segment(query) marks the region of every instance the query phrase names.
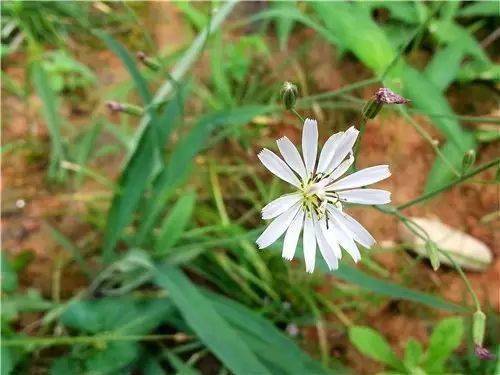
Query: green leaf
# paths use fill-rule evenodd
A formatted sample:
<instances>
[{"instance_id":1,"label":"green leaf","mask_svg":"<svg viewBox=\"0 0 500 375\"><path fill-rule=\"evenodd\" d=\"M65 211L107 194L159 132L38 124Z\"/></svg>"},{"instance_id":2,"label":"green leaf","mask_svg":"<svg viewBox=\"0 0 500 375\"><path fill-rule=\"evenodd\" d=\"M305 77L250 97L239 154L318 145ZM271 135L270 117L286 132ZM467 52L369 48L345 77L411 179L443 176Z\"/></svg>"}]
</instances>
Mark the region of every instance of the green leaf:
<instances>
[{"instance_id":1,"label":"green leaf","mask_svg":"<svg viewBox=\"0 0 500 375\"><path fill-rule=\"evenodd\" d=\"M153 185L153 192L144 210L138 237L144 240L151 231L155 224L166 203L169 193L178 183L184 179L188 172L192 160L196 155L205 145L210 135L215 130L230 126L234 128L248 123L255 117L271 111L273 107L267 106L260 106L250 105L228 110L212 113L201 118L198 122L190 131L176 146L172 153L166 166L157 177Z\"/></svg>"},{"instance_id":2,"label":"green leaf","mask_svg":"<svg viewBox=\"0 0 500 375\"><path fill-rule=\"evenodd\" d=\"M256 355L279 373L294 374L301 374L312 373L316 375L326 373L321 364L314 360L297 346L295 342L276 328L271 322L258 313L231 299L205 290L204 294L209 298L217 312L223 316L238 332L239 336L246 342Z\"/></svg>"},{"instance_id":3,"label":"green leaf","mask_svg":"<svg viewBox=\"0 0 500 375\"><path fill-rule=\"evenodd\" d=\"M482 2L474 2L476 3L468 2L468 5L458 11L458 16L463 17L480 17L482 16L487 17L489 16L494 17L498 17L499 11L499 6L497 2L493 1L486 1Z\"/></svg>"},{"instance_id":4,"label":"green leaf","mask_svg":"<svg viewBox=\"0 0 500 375\"><path fill-rule=\"evenodd\" d=\"M349 48L365 65L374 70L377 74L381 74L391 63L396 55L396 53L389 42L382 30L372 19L368 7L358 3L347 3L337 2L333 3L323 2L313 2L311 5L320 19L322 19L327 28L341 41L342 46Z\"/></svg>"},{"instance_id":5,"label":"green leaf","mask_svg":"<svg viewBox=\"0 0 500 375\"><path fill-rule=\"evenodd\" d=\"M435 328L429 340L429 346L425 356L424 365L424 369L431 373L441 372L445 362L453 352L461 343L463 335L464 327L462 318L453 317L451 318L443 319Z\"/></svg>"},{"instance_id":6,"label":"green leaf","mask_svg":"<svg viewBox=\"0 0 500 375\"><path fill-rule=\"evenodd\" d=\"M269 372L257 358L248 346L228 323L214 308L210 300L205 297L198 289L179 269L167 264L157 267L155 282L161 287L166 289L170 297L187 323L205 345L232 371L236 374L246 374L250 373L269 374Z\"/></svg>"},{"instance_id":7,"label":"green leaf","mask_svg":"<svg viewBox=\"0 0 500 375\"><path fill-rule=\"evenodd\" d=\"M462 41L456 40L434 54L430 63L426 66L425 73L427 77L440 91L444 91L457 77L460 67L462 61L465 56L465 52Z\"/></svg>"},{"instance_id":8,"label":"green leaf","mask_svg":"<svg viewBox=\"0 0 500 375\"><path fill-rule=\"evenodd\" d=\"M164 254L170 247L175 245L184 231L191 218L196 198L195 193L188 193L180 198L178 202L174 206L169 214L165 219L161 227L155 246L155 251L159 254Z\"/></svg>"},{"instance_id":9,"label":"green leaf","mask_svg":"<svg viewBox=\"0 0 500 375\"><path fill-rule=\"evenodd\" d=\"M418 366L422 357L423 351L422 346L419 342L412 338L407 341L404 357L404 363L408 370L410 370Z\"/></svg>"},{"instance_id":10,"label":"green leaf","mask_svg":"<svg viewBox=\"0 0 500 375\"><path fill-rule=\"evenodd\" d=\"M177 356L173 353L169 351L166 350L166 354L169 361L172 366L176 371L177 375L199 375L199 372L190 366L185 363Z\"/></svg>"},{"instance_id":11,"label":"green leaf","mask_svg":"<svg viewBox=\"0 0 500 375\"><path fill-rule=\"evenodd\" d=\"M36 92L43 104L42 111L50 136L51 146L49 172L48 171L49 178L60 180L62 180L64 176L64 170L60 168L60 164L65 158L63 142L61 135L61 126L62 122L58 110L58 102L57 97L51 87L47 73L39 62L35 61L32 66L32 79Z\"/></svg>"},{"instance_id":12,"label":"green leaf","mask_svg":"<svg viewBox=\"0 0 500 375\"><path fill-rule=\"evenodd\" d=\"M57 229L47 224L51 233L53 237L59 244L64 249L69 252L69 253L76 262L80 268L90 280L93 275L79 248L68 238Z\"/></svg>"},{"instance_id":13,"label":"green leaf","mask_svg":"<svg viewBox=\"0 0 500 375\"><path fill-rule=\"evenodd\" d=\"M274 21L276 25L276 31L278 38L280 49L283 51L287 49L287 43L295 22L293 18L283 17L276 17ZM296 9L296 1L289 1L283 2L278 1L278 2L270 2L271 9Z\"/></svg>"},{"instance_id":14,"label":"green leaf","mask_svg":"<svg viewBox=\"0 0 500 375\"><path fill-rule=\"evenodd\" d=\"M137 66L135 61L128 51L110 35L100 30L94 31L95 35L99 37L108 47L111 50L117 55L126 67L134 82L143 101L146 106L152 101L152 96L149 89L146 81L140 72Z\"/></svg>"},{"instance_id":15,"label":"green leaf","mask_svg":"<svg viewBox=\"0 0 500 375\"><path fill-rule=\"evenodd\" d=\"M214 86L216 95L221 103L221 107L232 107L234 103L233 96L231 90L231 84L226 70L227 64L225 61L225 57L222 37L222 33L218 32L215 36L214 44L212 48L212 52L210 56L212 82Z\"/></svg>"},{"instance_id":16,"label":"green leaf","mask_svg":"<svg viewBox=\"0 0 500 375\"><path fill-rule=\"evenodd\" d=\"M103 350L94 349L90 355L86 358L84 362L87 374L97 375L114 373L128 365L139 357L139 344L132 342L108 342ZM121 370L119 373L123 373Z\"/></svg>"},{"instance_id":17,"label":"green leaf","mask_svg":"<svg viewBox=\"0 0 500 375\"><path fill-rule=\"evenodd\" d=\"M393 48L382 30L372 19L368 7L361 3L335 3L317 2L312 6L335 38L339 39L342 46L349 49L366 65L379 75L385 72L396 56L396 52ZM450 162L459 169L462 160L455 155L477 148L473 135L462 129L459 123L453 118L454 114L447 101L440 92L439 87L430 82L424 75L406 64L402 60L390 71L383 83L396 90L395 82L402 82L404 90L404 96L412 100L413 105L428 114L434 124L446 137L453 145L442 151ZM485 59L483 51L478 50L476 41L462 28L449 22L435 23L435 28L440 27L447 36L441 41L449 43L457 39L456 33L460 34L462 41L466 42L467 52L480 59ZM429 191L441 186L452 178L452 173L443 167L442 163L438 158L428 179L425 190ZM436 113L442 116L431 116ZM436 33L437 37L442 33Z\"/></svg>"},{"instance_id":18,"label":"green leaf","mask_svg":"<svg viewBox=\"0 0 500 375\"><path fill-rule=\"evenodd\" d=\"M71 303L65 312L61 315L61 322L65 325L79 331L96 334L105 331L112 331L117 334L139 335L149 333L165 320L172 311L172 306L166 299L162 299L141 301L128 296L121 297L111 297L95 300L82 300Z\"/></svg>"},{"instance_id":19,"label":"green leaf","mask_svg":"<svg viewBox=\"0 0 500 375\"><path fill-rule=\"evenodd\" d=\"M421 303L428 306L439 309L456 312L464 312L468 310L464 307L453 303L432 295L398 285L390 281L382 280L371 276L358 269L342 263L337 270L333 272L333 276L357 285L367 290L396 299L401 299ZM319 267L323 272L328 272L328 268L323 262L318 259Z\"/></svg>"},{"instance_id":20,"label":"green leaf","mask_svg":"<svg viewBox=\"0 0 500 375\"><path fill-rule=\"evenodd\" d=\"M387 365L396 370L402 370L403 366L400 360L398 359L390 346L383 336L376 331L369 327L357 326L353 326L349 328L349 338L352 344L363 354L375 360Z\"/></svg>"},{"instance_id":21,"label":"green leaf","mask_svg":"<svg viewBox=\"0 0 500 375\"><path fill-rule=\"evenodd\" d=\"M159 143L164 143L170 132L177 118L182 112L184 100L184 91L180 89L175 97L170 100L162 114L157 117L150 120L148 127L142 132L135 150L129 159L126 166L119 179L119 191L115 193L108 215L107 225L104 236L103 256L105 262L110 262L114 255L113 251L124 227L132 220L134 212L147 186L149 180L153 172L154 166L155 150L157 150ZM160 125L164 128L161 130L157 130Z\"/></svg>"},{"instance_id":22,"label":"green leaf","mask_svg":"<svg viewBox=\"0 0 500 375\"><path fill-rule=\"evenodd\" d=\"M22 356L20 351L14 348L6 347L2 346L0 351L1 361L0 363L1 375L8 375L13 374L13 370L14 370L17 364L21 359Z\"/></svg>"},{"instance_id":23,"label":"green leaf","mask_svg":"<svg viewBox=\"0 0 500 375\"><path fill-rule=\"evenodd\" d=\"M50 375L60 375L77 374L81 374L83 371L81 363L78 359L74 358L70 355L56 359L52 364L50 370Z\"/></svg>"},{"instance_id":24,"label":"green leaf","mask_svg":"<svg viewBox=\"0 0 500 375\"><path fill-rule=\"evenodd\" d=\"M18 281L17 274L11 265L10 261L7 257L5 251L0 252L1 270L1 290L4 292L11 292L18 288Z\"/></svg>"}]
</instances>

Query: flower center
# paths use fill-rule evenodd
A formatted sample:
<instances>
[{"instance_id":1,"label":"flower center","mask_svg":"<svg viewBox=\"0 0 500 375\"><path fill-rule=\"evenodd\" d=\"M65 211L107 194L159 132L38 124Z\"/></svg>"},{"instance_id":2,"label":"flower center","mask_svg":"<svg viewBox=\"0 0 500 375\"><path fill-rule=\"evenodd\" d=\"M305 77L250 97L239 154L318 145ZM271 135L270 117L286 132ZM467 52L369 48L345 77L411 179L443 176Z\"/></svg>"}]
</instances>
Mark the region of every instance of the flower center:
<instances>
[{"instance_id":1,"label":"flower center","mask_svg":"<svg viewBox=\"0 0 500 375\"><path fill-rule=\"evenodd\" d=\"M306 213L311 216L314 211L319 220L325 217L328 219L328 214L326 209L328 203L335 205L337 208L342 209L337 193L332 191L326 191L325 189L327 176L322 173L320 173L313 176L301 185L302 199L302 206Z\"/></svg>"}]
</instances>

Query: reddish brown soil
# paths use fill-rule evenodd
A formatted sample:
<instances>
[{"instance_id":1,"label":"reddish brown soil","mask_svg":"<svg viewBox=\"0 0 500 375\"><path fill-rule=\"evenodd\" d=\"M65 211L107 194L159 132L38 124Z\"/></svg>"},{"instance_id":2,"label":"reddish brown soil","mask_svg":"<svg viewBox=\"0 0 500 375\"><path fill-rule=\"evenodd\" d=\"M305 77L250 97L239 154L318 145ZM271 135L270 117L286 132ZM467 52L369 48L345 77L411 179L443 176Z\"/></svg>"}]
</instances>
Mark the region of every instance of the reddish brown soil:
<instances>
[{"instance_id":1,"label":"reddish brown soil","mask_svg":"<svg viewBox=\"0 0 500 375\"><path fill-rule=\"evenodd\" d=\"M4 154L2 169L2 250L14 254L26 250L35 253L35 259L22 274L21 286L38 288L47 298L51 296L53 288L53 272L58 260L69 260L69 256L55 241L45 223L49 223L79 244L86 244L91 250L100 243L94 228L85 221L87 206L84 201L75 200L73 194L83 192L90 194L106 190L92 182L77 191L67 186L54 186L47 183L46 172L49 143L46 127L38 111L40 104L36 97L30 97L26 103L3 90L2 99L3 145L19 141L26 146ZM442 194L430 201L410 208L406 213L411 216L437 217L449 225L462 230L485 242L494 251L494 262L484 273L466 273L483 304L499 312L499 288L500 256L498 222L482 223L481 218L499 209L499 188L492 184L480 184L469 181ZM393 176L379 186L392 191L394 204L402 203L421 194L427 174L435 157L433 150L406 121L385 109L378 118L368 124L363 140L359 167L385 163L390 164ZM305 94L331 90L370 76L369 72L349 58L337 63L333 49L321 41L315 41L308 58L289 65L284 72L272 72L277 81L297 77ZM417 314L420 308L410 304L400 303L397 310L390 302L370 312L365 321L354 321L359 324L368 324L381 331L400 352L409 336L426 341L429 332L428 321L433 316ZM468 298L462 281L454 271L444 267L435 273L426 263L419 263L408 271L413 288L428 291L461 303ZM108 52L84 51L80 60L92 66L99 76L102 92L121 81L126 75L118 60ZM381 243L397 243L399 237L396 220L373 210L352 210L353 214L368 228ZM360 355L336 329L326 330L332 347L332 356L340 356L360 373L372 373L380 367ZM184 27L169 4L161 2L159 14L167 14L173 21L167 25L159 21L154 31L155 39L163 44L175 40L178 45L183 42L177 27ZM344 127L352 115L313 108L311 114L320 119L323 141L331 130ZM376 261L389 271L393 280L400 281L400 271L407 266L410 259L408 255L396 252L375 255ZM86 281L75 267L66 267L61 277L61 298L67 298L86 285ZM19 54L3 65L7 74L21 83L23 79L24 55ZM111 158L97 166L100 173L115 179L120 165L120 158ZM296 127L283 125L272 128L272 137L286 135L297 141L299 134ZM478 164L498 156L498 144L482 147L479 152ZM84 127L88 112L75 113L66 105L63 110L73 123ZM291 51L313 34L310 30L299 30L290 43ZM440 137L423 117L415 117L435 138ZM453 104L458 107L464 94L452 90ZM491 180L494 173L490 170L474 179ZM374 86L357 94L366 98L373 93ZM16 208L18 198L26 202L25 208ZM466 112L470 115L482 115L488 112ZM295 120L291 117L285 117L289 124ZM101 100L99 111L105 110ZM197 71L206 65L198 64ZM491 111L492 106L480 110ZM336 317L330 317L337 324ZM314 332L309 335L314 340Z\"/></svg>"}]
</instances>

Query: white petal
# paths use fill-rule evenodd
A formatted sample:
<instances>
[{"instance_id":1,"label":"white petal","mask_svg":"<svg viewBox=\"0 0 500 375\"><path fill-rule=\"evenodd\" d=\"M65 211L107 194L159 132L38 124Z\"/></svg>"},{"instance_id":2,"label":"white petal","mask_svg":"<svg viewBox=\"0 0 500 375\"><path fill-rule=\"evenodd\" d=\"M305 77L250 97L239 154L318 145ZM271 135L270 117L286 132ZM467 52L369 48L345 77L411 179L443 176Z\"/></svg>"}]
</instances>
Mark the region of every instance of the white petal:
<instances>
[{"instance_id":1,"label":"white petal","mask_svg":"<svg viewBox=\"0 0 500 375\"><path fill-rule=\"evenodd\" d=\"M278 177L287 182L297 187L300 187L300 182L296 176L284 161L271 151L267 149L263 149L258 155L258 157L267 169Z\"/></svg>"},{"instance_id":2,"label":"white petal","mask_svg":"<svg viewBox=\"0 0 500 375\"><path fill-rule=\"evenodd\" d=\"M342 257L341 249L340 249L337 238L336 238L334 233L330 230L331 228L330 226L334 224L330 222L328 227L326 226L326 222L323 221L321 227L324 236L328 243L330 247L333 251L335 255L338 259L341 259Z\"/></svg>"},{"instance_id":3,"label":"white petal","mask_svg":"<svg viewBox=\"0 0 500 375\"><path fill-rule=\"evenodd\" d=\"M334 181L341 176L348 170L355 160L353 155L352 152L351 152L346 160L345 160L334 170L330 176L330 181Z\"/></svg>"},{"instance_id":4,"label":"white petal","mask_svg":"<svg viewBox=\"0 0 500 375\"><path fill-rule=\"evenodd\" d=\"M278 216L290 208L301 199L301 195L298 193L289 194L283 195L267 204L262 210L262 219L268 220Z\"/></svg>"},{"instance_id":5,"label":"white petal","mask_svg":"<svg viewBox=\"0 0 500 375\"><path fill-rule=\"evenodd\" d=\"M304 214L303 210L300 210L295 217L289 227L285 235L283 249L282 253L282 257L288 260L292 260L294 256L299 236L301 232L304 218Z\"/></svg>"},{"instance_id":6,"label":"white petal","mask_svg":"<svg viewBox=\"0 0 500 375\"><path fill-rule=\"evenodd\" d=\"M360 204L366 204L370 205L390 203L391 199L391 192L379 189L353 189L351 190L346 190L338 192L339 199L344 202Z\"/></svg>"},{"instance_id":7,"label":"white petal","mask_svg":"<svg viewBox=\"0 0 500 375\"><path fill-rule=\"evenodd\" d=\"M300 175L303 180L307 180L307 173L305 168L304 163L297 149L293 143L286 137L283 137L277 140L277 144L281 154L286 162L296 173Z\"/></svg>"},{"instance_id":8,"label":"white petal","mask_svg":"<svg viewBox=\"0 0 500 375\"><path fill-rule=\"evenodd\" d=\"M290 225L298 210L299 210L300 206L298 204L283 213L271 222L270 224L259 237L256 241L257 244L260 249L267 247L276 241L285 231Z\"/></svg>"},{"instance_id":9,"label":"white petal","mask_svg":"<svg viewBox=\"0 0 500 375\"><path fill-rule=\"evenodd\" d=\"M376 241L371 235L360 223L350 216L344 212L342 212L337 209L332 207L328 207L328 211L334 218L337 222L342 224L346 229L350 231L356 241L366 248L370 248L374 245Z\"/></svg>"},{"instance_id":10,"label":"white petal","mask_svg":"<svg viewBox=\"0 0 500 375\"><path fill-rule=\"evenodd\" d=\"M344 132L338 132L329 137L323 146L322 151L321 151L318 164L317 173L325 172L334 154L336 148L341 137Z\"/></svg>"},{"instance_id":11,"label":"white petal","mask_svg":"<svg viewBox=\"0 0 500 375\"><path fill-rule=\"evenodd\" d=\"M333 191L345 189L349 189L361 187L369 185L377 182L387 178L391 175L388 165L380 165L363 169L348 176L334 183L326 188L326 190L333 190Z\"/></svg>"},{"instance_id":12,"label":"white petal","mask_svg":"<svg viewBox=\"0 0 500 375\"><path fill-rule=\"evenodd\" d=\"M350 127L342 136L339 140L333 156L326 170L326 173L333 171L344 159L352 150L353 145L356 141L359 131L353 127Z\"/></svg>"},{"instance_id":13,"label":"white petal","mask_svg":"<svg viewBox=\"0 0 500 375\"><path fill-rule=\"evenodd\" d=\"M357 262L361 259L361 255L358 249L351 236L350 236L339 226L333 225L331 229L335 235L338 240L339 244L349 253L355 262Z\"/></svg>"},{"instance_id":14,"label":"white petal","mask_svg":"<svg viewBox=\"0 0 500 375\"><path fill-rule=\"evenodd\" d=\"M323 234L320 223L316 221L315 226L315 231L316 237L320 251L330 270L334 270L338 268L338 261L333 249L330 246Z\"/></svg>"},{"instance_id":15,"label":"white petal","mask_svg":"<svg viewBox=\"0 0 500 375\"><path fill-rule=\"evenodd\" d=\"M306 169L309 175L313 174L316 161L317 154L318 138L318 133L317 124L316 120L306 119L304 123L303 129L302 140L302 151Z\"/></svg>"},{"instance_id":16,"label":"white petal","mask_svg":"<svg viewBox=\"0 0 500 375\"><path fill-rule=\"evenodd\" d=\"M316 246L316 242L314 226L313 221L311 217L306 217L304 224L303 243L303 247L304 257L306 268L306 272L311 273L314 271L315 264Z\"/></svg>"}]
</instances>

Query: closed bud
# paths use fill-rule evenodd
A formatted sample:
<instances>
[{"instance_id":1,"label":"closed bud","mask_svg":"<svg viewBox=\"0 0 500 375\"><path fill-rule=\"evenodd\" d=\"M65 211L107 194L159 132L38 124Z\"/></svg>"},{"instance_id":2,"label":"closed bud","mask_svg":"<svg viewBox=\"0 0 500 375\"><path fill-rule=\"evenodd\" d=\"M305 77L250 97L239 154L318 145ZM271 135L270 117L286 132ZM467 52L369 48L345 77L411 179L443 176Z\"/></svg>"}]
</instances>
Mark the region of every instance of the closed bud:
<instances>
[{"instance_id":1,"label":"closed bud","mask_svg":"<svg viewBox=\"0 0 500 375\"><path fill-rule=\"evenodd\" d=\"M485 329L486 317L484 313L479 310L474 313L473 318L473 325L472 329L473 333L473 342L478 346L482 346L484 338Z\"/></svg>"},{"instance_id":2,"label":"closed bud","mask_svg":"<svg viewBox=\"0 0 500 375\"><path fill-rule=\"evenodd\" d=\"M281 89L281 98L286 109L290 110L295 108L296 99L298 95L298 91L297 86L290 82L286 81L283 85Z\"/></svg>"},{"instance_id":3,"label":"closed bud","mask_svg":"<svg viewBox=\"0 0 500 375\"><path fill-rule=\"evenodd\" d=\"M152 70L155 71L159 71L160 69L160 64L149 57L144 53L144 52L140 51L136 53L136 55L137 59L147 67Z\"/></svg>"},{"instance_id":4,"label":"closed bud","mask_svg":"<svg viewBox=\"0 0 500 375\"><path fill-rule=\"evenodd\" d=\"M436 245L433 241L428 241L425 246L426 246L427 253L431 263L433 270L436 271L439 269L440 263L438 252L438 249Z\"/></svg>"},{"instance_id":5,"label":"closed bud","mask_svg":"<svg viewBox=\"0 0 500 375\"><path fill-rule=\"evenodd\" d=\"M121 103L114 101L109 101L105 104L111 112L120 112L129 114L135 116L142 116L143 114L143 110L141 107L134 105L126 103Z\"/></svg>"},{"instance_id":6,"label":"closed bud","mask_svg":"<svg viewBox=\"0 0 500 375\"><path fill-rule=\"evenodd\" d=\"M463 171L467 171L474 163L476 158L476 154L474 150L472 149L469 150L464 153L464 155L462 161L462 165Z\"/></svg>"}]
</instances>

